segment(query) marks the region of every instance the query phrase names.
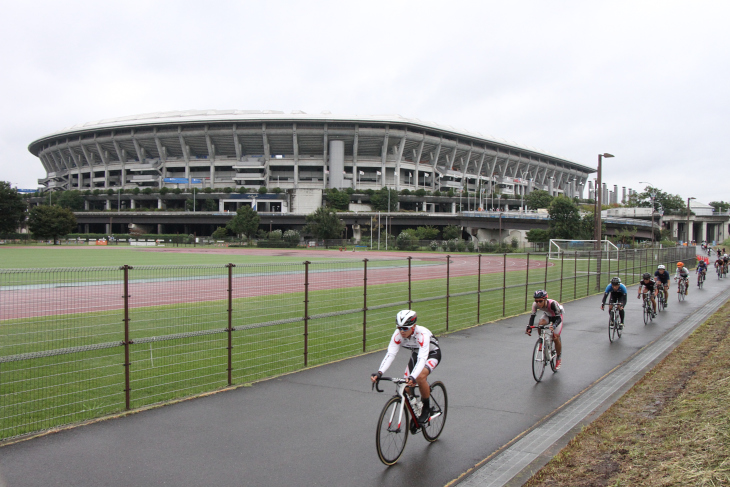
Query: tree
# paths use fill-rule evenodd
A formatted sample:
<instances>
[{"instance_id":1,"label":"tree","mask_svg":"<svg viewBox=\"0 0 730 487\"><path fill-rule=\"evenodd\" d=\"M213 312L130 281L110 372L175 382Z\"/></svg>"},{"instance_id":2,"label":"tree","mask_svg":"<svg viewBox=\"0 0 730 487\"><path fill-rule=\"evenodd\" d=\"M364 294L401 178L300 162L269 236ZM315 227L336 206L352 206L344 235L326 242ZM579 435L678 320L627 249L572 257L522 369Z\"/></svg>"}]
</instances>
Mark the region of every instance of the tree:
<instances>
[{"instance_id":1,"label":"tree","mask_svg":"<svg viewBox=\"0 0 730 487\"><path fill-rule=\"evenodd\" d=\"M553 196L550 195L549 192L542 190L534 190L523 198L528 209L534 210L542 208L549 208L549 207L553 200Z\"/></svg>"},{"instance_id":2,"label":"tree","mask_svg":"<svg viewBox=\"0 0 730 487\"><path fill-rule=\"evenodd\" d=\"M730 210L730 203L722 201L710 201L709 205L714 207L716 212L726 212L729 208Z\"/></svg>"},{"instance_id":3,"label":"tree","mask_svg":"<svg viewBox=\"0 0 730 487\"><path fill-rule=\"evenodd\" d=\"M20 225L25 220L26 214L26 205L21 196L16 190L12 188L10 182L0 181L0 233L10 233L15 232Z\"/></svg>"},{"instance_id":4,"label":"tree","mask_svg":"<svg viewBox=\"0 0 730 487\"><path fill-rule=\"evenodd\" d=\"M396 241L397 247L401 250L409 250L416 247L418 239L416 235L416 231L413 229L405 229L397 236Z\"/></svg>"},{"instance_id":5,"label":"tree","mask_svg":"<svg viewBox=\"0 0 730 487\"><path fill-rule=\"evenodd\" d=\"M319 207L316 211L306 216L306 225L304 231L310 233L318 239L322 240L339 238L344 230L344 224L337 216L335 212L325 207Z\"/></svg>"},{"instance_id":6,"label":"tree","mask_svg":"<svg viewBox=\"0 0 730 487\"><path fill-rule=\"evenodd\" d=\"M532 229L525 233L529 243L534 243L549 242L549 234L548 230L540 229Z\"/></svg>"},{"instance_id":7,"label":"tree","mask_svg":"<svg viewBox=\"0 0 730 487\"><path fill-rule=\"evenodd\" d=\"M255 235L260 223L260 218L257 212L250 206L246 205L247 206L241 206L237 211L237 215L225 226L229 231L237 235L243 235L249 238L253 237Z\"/></svg>"},{"instance_id":8,"label":"tree","mask_svg":"<svg viewBox=\"0 0 730 487\"><path fill-rule=\"evenodd\" d=\"M219 227L212 233L211 237L215 239L222 239L226 237L227 237L228 233L227 229L223 227Z\"/></svg>"},{"instance_id":9,"label":"tree","mask_svg":"<svg viewBox=\"0 0 730 487\"><path fill-rule=\"evenodd\" d=\"M571 199L563 196L559 196L554 198L548 210L550 216L549 225L549 230L550 238L557 239L573 239L580 238L582 233L581 224L581 219L578 207Z\"/></svg>"},{"instance_id":10,"label":"tree","mask_svg":"<svg viewBox=\"0 0 730 487\"><path fill-rule=\"evenodd\" d=\"M657 208L657 203L661 204L665 211L674 212L681 212L686 211L686 200L678 195L673 195L648 185L643 193L635 193L630 196L628 202L628 207L638 207L651 208L652 204L651 199L652 192L656 195L654 207Z\"/></svg>"},{"instance_id":11,"label":"tree","mask_svg":"<svg viewBox=\"0 0 730 487\"><path fill-rule=\"evenodd\" d=\"M334 188L327 190L326 195L327 204L328 206L337 210L345 211L349 209L350 197L349 193L344 192L340 192L337 188Z\"/></svg>"},{"instance_id":12,"label":"tree","mask_svg":"<svg viewBox=\"0 0 730 487\"><path fill-rule=\"evenodd\" d=\"M55 245L58 238L72 232L77 229L77 224L75 216L70 209L57 206L40 205L31 209L28 220L28 228L35 238L41 239L52 238Z\"/></svg>"},{"instance_id":13,"label":"tree","mask_svg":"<svg viewBox=\"0 0 730 487\"><path fill-rule=\"evenodd\" d=\"M399 196L397 191L393 189L389 190L387 188L383 188L375 192L371 197L371 205L374 211L394 211L398 208Z\"/></svg>"},{"instance_id":14,"label":"tree","mask_svg":"<svg viewBox=\"0 0 730 487\"><path fill-rule=\"evenodd\" d=\"M297 246L301 239L300 233L296 230L286 230L283 235L283 239L287 242L293 247Z\"/></svg>"},{"instance_id":15,"label":"tree","mask_svg":"<svg viewBox=\"0 0 730 487\"><path fill-rule=\"evenodd\" d=\"M84 199L80 192L76 190L68 190L60 193L58 197L57 197L53 203L61 207L70 209L73 211L78 211L83 210L84 206Z\"/></svg>"},{"instance_id":16,"label":"tree","mask_svg":"<svg viewBox=\"0 0 730 487\"><path fill-rule=\"evenodd\" d=\"M455 239L460 237L461 231L459 227L452 225L444 227L442 234L444 240L450 240Z\"/></svg>"}]
</instances>

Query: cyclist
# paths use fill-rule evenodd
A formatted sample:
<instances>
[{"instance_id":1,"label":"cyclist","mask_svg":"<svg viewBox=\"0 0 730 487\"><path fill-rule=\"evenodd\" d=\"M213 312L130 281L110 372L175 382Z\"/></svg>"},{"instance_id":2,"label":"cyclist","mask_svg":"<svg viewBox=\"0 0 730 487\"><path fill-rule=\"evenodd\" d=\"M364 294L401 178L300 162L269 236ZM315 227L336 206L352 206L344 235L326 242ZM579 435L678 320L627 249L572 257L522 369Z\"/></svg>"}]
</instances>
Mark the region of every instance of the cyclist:
<instances>
[{"instance_id":1,"label":"cyclist","mask_svg":"<svg viewBox=\"0 0 730 487\"><path fill-rule=\"evenodd\" d=\"M655 281L663 292L664 296L665 308L667 308L669 299L668 300L669 278L669 274L666 270L665 265L658 265L657 270L654 274L655 278Z\"/></svg>"},{"instance_id":2,"label":"cyclist","mask_svg":"<svg viewBox=\"0 0 730 487\"><path fill-rule=\"evenodd\" d=\"M728 264L730 260L730 259L728 256L728 254L724 254L722 260L723 258L723 274L727 274L728 272Z\"/></svg>"},{"instance_id":3,"label":"cyclist","mask_svg":"<svg viewBox=\"0 0 730 487\"><path fill-rule=\"evenodd\" d=\"M620 320L619 328L623 330L624 322L624 310L627 300L627 288L621 282L619 277L612 278L610 283L605 290L601 308L603 310L608 296L610 293L609 308L609 313L611 312L614 305L619 306Z\"/></svg>"},{"instance_id":4,"label":"cyclist","mask_svg":"<svg viewBox=\"0 0 730 487\"><path fill-rule=\"evenodd\" d=\"M681 278L685 281L685 295L687 295L689 286L688 287L688 282L689 272L682 262L677 262L677 268L675 274L674 280L676 281ZM679 293L679 287L677 292Z\"/></svg>"},{"instance_id":5,"label":"cyclist","mask_svg":"<svg viewBox=\"0 0 730 487\"><path fill-rule=\"evenodd\" d=\"M653 316L656 316L657 308L655 297L657 296L658 287L653 279L649 273L645 273L642 275L642 279L639 284L639 293L636 298L641 300L642 290L646 290L644 292L650 294L650 298L653 308Z\"/></svg>"},{"instance_id":6,"label":"cyclist","mask_svg":"<svg viewBox=\"0 0 730 487\"><path fill-rule=\"evenodd\" d=\"M371 375L372 382L376 382L388 369L401 347L411 350L412 354L405 370L405 376L408 380L408 384L411 388L418 385L421 392L421 397L423 405L421 413L418 418L418 423L423 424L428 420L431 414L430 401L430 389L427 378L441 361L441 352L438 340L426 327L416 325L417 315L414 310L401 310L396 317L396 329L390 341L386 355L379 367L378 372ZM410 395L411 389L407 389Z\"/></svg>"},{"instance_id":7,"label":"cyclist","mask_svg":"<svg viewBox=\"0 0 730 487\"><path fill-rule=\"evenodd\" d=\"M698 287L699 285L699 281L705 279L706 277L707 268L707 264L704 260L700 260L697 267L696 272L698 275Z\"/></svg>"},{"instance_id":8,"label":"cyclist","mask_svg":"<svg viewBox=\"0 0 730 487\"><path fill-rule=\"evenodd\" d=\"M717 260L715 261L714 266L719 274L722 277L724 262L722 258L718 256Z\"/></svg>"},{"instance_id":9,"label":"cyclist","mask_svg":"<svg viewBox=\"0 0 730 487\"><path fill-rule=\"evenodd\" d=\"M563 308L557 301L548 299L548 293L544 290L537 290L534 294L534 301L529 323L526 330L526 335L531 336L531 332L534 325L535 317L538 311L543 311L543 314L539 320L538 324L543 326L550 323L550 328L556 348L557 357L555 370L559 369L561 365L562 346L560 337L563 323Z\"/></svg>"}]
</instances>

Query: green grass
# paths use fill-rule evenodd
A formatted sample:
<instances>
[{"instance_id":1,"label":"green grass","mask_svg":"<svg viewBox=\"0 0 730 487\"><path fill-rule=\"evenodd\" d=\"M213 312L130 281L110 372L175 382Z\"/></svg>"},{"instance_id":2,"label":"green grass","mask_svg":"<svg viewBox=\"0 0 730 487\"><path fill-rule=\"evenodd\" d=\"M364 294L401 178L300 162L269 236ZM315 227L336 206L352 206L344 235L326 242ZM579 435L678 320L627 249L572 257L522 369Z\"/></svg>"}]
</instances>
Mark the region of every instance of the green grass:
<instances>
[{"instance_id":1,"label":"green grass","mask_svg":"<svg viewBox=\"0 0 730 487\"><path fill-rule=\"evenodd\" d=\"M123 310L54 315L0 321L0 357L115 342L117 347L0 363L0 439L125 410ZM227 300L208 300L202 295L197 302L130 308L130 339L138 342L130 345L130 392L132 408L214 390L228 384L227 332L174 338L170 335L225 329L228 325ZM232 324L240 329L232 333L232 383L240 384L300 369L305 366L304 292L233 299ZM565 260L547 268L511 271L475 276L451 277L449 281L448 332L524 312L535 288L547 287L552 298L568 301L596 293L594 276L587 277L588 261ZM313 291L308 293L307 365L317 365L363 353L363 287L359 286ZM384 348L393 331L393 315L408 305L408 282L367 286L366 352ZM446 278L411 282L412 307L420 314L419 323L439 335L447 331ZM302 266L287 264L237 266L236 273L302 270ZM329 263L310 265L311 270L362 269L362 263ZM641 267L623 269L626 282L635 282L642 271L653 269L654 263L641 261ZM183 276L221 275L226 269L206 267L187 269ZM404 265L405 261L368 261L368 267ZM608 261L603 261L602 288L616 271L608 272ZM160 277L161 268L148 268L145 275ZM195 281L170 281L186 290ZM245 329L249 325L269 323L269 326ZM94 292L91 286L74 292ZM596 260L592 261L590 272L595 272ZM38 282L46 279L40 270ZM77 275L88 280L88 272ZM154 336L168 339L150 341ZM140 274L130 271L131 279Z\"/></svg>"}]
</instances>

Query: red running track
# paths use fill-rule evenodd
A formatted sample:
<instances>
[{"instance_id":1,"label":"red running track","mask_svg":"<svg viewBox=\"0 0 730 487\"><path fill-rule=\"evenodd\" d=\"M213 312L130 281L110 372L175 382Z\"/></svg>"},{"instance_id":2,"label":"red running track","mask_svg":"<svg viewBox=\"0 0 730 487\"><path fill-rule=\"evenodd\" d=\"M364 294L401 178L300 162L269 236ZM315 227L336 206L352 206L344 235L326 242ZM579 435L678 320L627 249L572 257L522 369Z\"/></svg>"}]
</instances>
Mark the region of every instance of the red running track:
<instances>
[{"instance_id":1,"label":"red running track","mask_svg":"<svg viewBox=\"0 0 730 487\"><path fill-rule=\"evenodd\" d=\"M262 249L251 250L225 249L179 250L168 249L151 251L211 253L238 255L301 256L304 260L315 257L327 257L338 262L316 262L309 265L309 291L363 286L363 267L361 255L371 260L398 260L399 267L368 267L367 286L407 282L408 277L407 262L403 256L385 252L369 251L356 256L351 252ZM114 284L89 282L37 289L25 287L15 290L3 290L0 294L0 320L117 310L124 309L122 280ZM132 273L129 285L130 307L135 308L183 303L193 303L227 299L227 276L222 269L220 276L197 276L188 274L195 271L182 267L174 270L161 270L159 279L135 281ZM236 275L234 267L232 296L236 298L304 292L304 274L302 264L278 264L274 266L261 265L262 273ZM442 254L419 254L412 261L428 262L411 266L411 279L415 281L445 278L447 273L446 256ZM449 275L453 277L476 275L478 271L478 259L474 256L450 256ZM481 255L481 274L502 273L505 263L503 255ZM526 259L506 257L506 270L525 270ZM530 269L545 268L545 260L530 260ZM341 262L349 257L352 262ZM180 272L171 278L171 272ZM354 263L358 269L351 269Z\"/></svg>"}]
</instances>

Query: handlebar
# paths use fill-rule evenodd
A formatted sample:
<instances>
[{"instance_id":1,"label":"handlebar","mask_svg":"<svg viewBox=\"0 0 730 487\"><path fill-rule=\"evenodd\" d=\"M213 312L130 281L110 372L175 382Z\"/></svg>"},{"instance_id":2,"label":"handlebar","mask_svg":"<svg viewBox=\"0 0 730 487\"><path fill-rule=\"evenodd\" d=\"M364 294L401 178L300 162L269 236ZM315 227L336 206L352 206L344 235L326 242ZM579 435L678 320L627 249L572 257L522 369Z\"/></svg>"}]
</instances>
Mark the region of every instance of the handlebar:
<instances>
[{"instance_id":1,"label":"handlebar","mask_svg":"<svg viewBox=\"0 0 730 487\"><path fill-rule=\"evenodd\" d=\"M385 391L381 390L378 386L381 380L385 380L390 381L396 384L405 383L407 382L407 379L401 378L395 378L383 376L377 378L375 382L372 385L371 390L374 389L380 393Z\"/></svg>"}]
</instances>

